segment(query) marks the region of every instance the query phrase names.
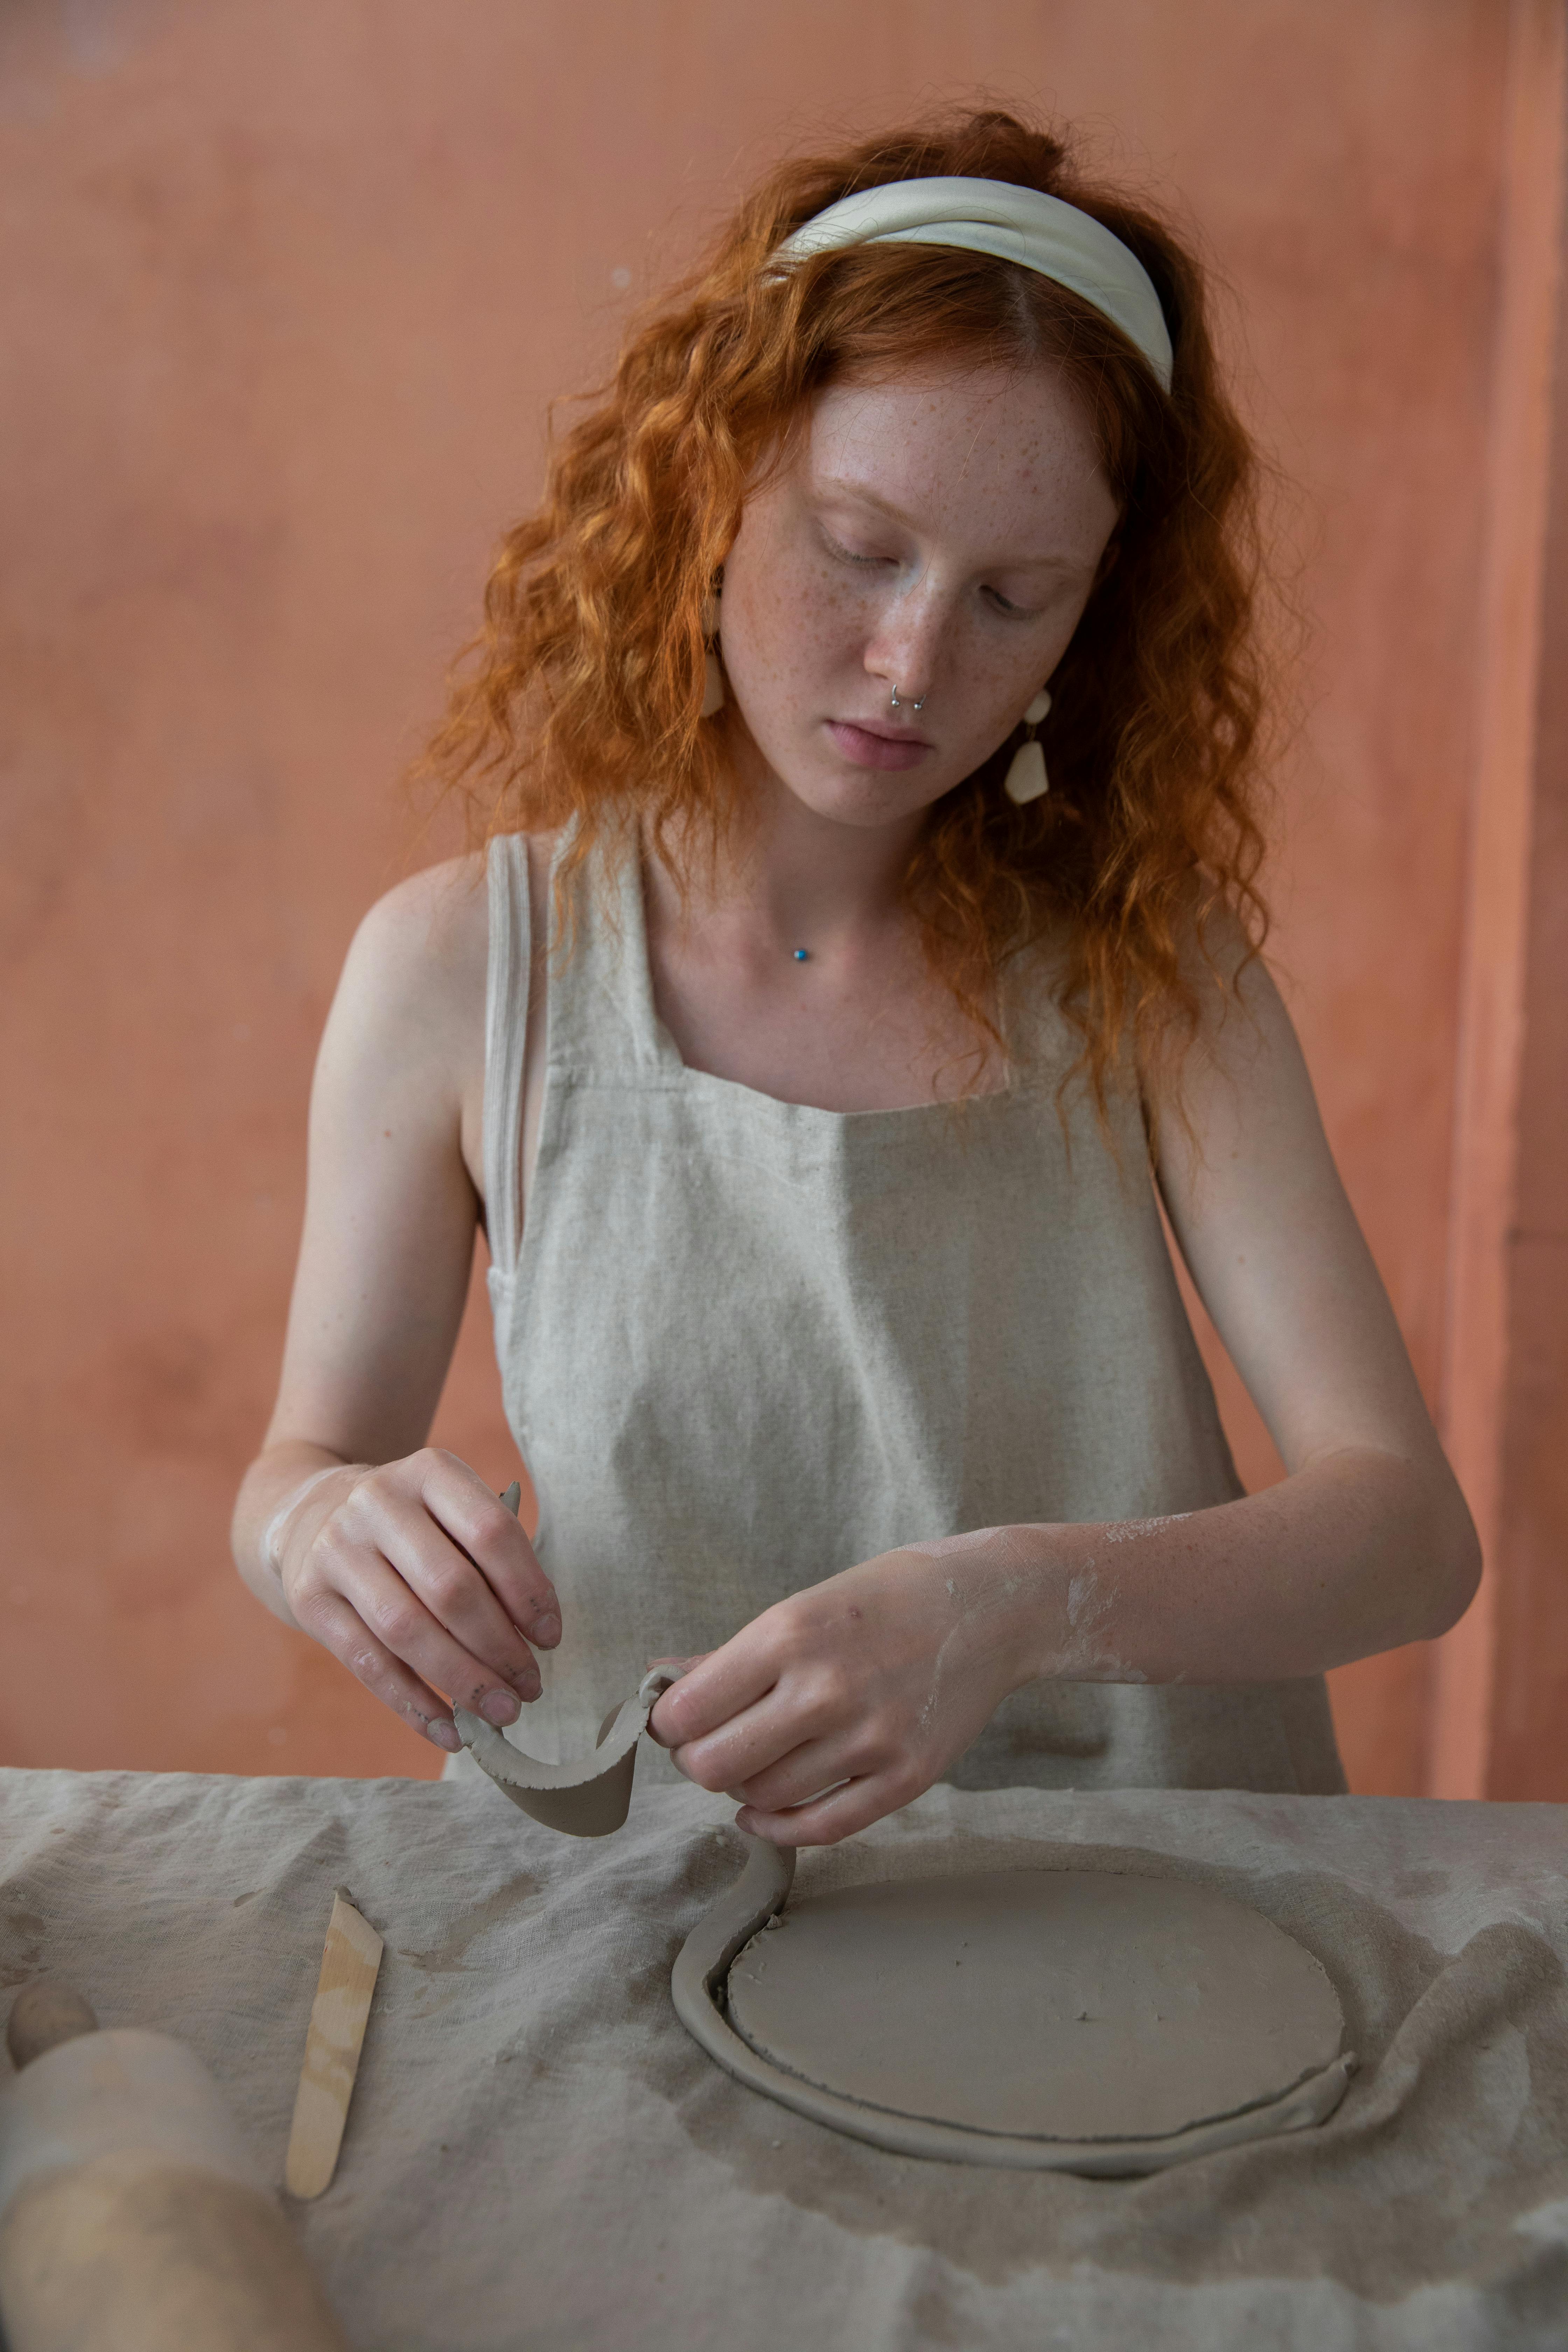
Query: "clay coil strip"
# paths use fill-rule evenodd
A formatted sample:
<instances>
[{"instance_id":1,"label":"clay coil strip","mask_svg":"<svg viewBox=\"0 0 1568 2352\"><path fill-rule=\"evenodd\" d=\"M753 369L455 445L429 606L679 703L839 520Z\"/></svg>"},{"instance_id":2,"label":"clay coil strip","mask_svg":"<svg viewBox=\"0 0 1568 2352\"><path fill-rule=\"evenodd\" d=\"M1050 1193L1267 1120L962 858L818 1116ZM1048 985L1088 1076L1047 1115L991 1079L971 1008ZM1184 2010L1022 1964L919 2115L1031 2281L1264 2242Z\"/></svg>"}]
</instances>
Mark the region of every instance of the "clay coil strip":
<instances>
[{"instance_id":1,"label":"clay coil strip","mask_svg":"<svg viewBox=\"0 0 1568 2352\"><path fill-rule=\"evenodd\" d=\"M811 2084L766 2060L733 2030L722 2012L724 1980L731 1962L757 1930L782 1907L793 1884L795 1853L755 1840L741 1878L713 1904L688 1937L671 1973L672 1999L683 2025L708 2054L742 2084L814 2121L877 2147L903 2155L1013 2169L1047 2169L1102 2178L1146 2175L1260 2137L1303 2129L1323 2122L1339 2105L1358 2061L1347 2052L1279 2096L1160 2138L1069 2142L997 2134L911 2117L860 2103Z\"/></svg>"},{"instance_id":2,"label":"clay coil strip","mask_svg":"<svg viewBox=\"0 0 1568 2352\"><path fill-rule=\"evenodd\" d=\"M635 1693L604 1720L595 1749L588 1758L556 1765L532 1758L479 1716L454 1704L453 1717L460 1738L484 1771L515 1805L543 1825L574 1837L596 1837L612 1833L623 1825L628 1814L637 1745L657 1698L679 1675L673 1667L653 1667ZM521 1486L515 1481L500 1497L514 1517L520 1511Z\"/></svg>"},{"instance_id":3,"label":"clay coil strip","mask_svg":"<svg viewBox=\"0 0 1568 2352\"><path fill-rule=\"evenodd\" d=\"M523 1811L551 1829L577 1837L598 1837L616 1832L626 1820L635 1772L637 1748L657 1698L679 1676L671 1667L655 1667L645 1676L637 1692L606 1717L597 1746L588 1757L557 1765L533 1759L480 1717L456 1705L452 1709L458 1734L475 1759L502 1792Z\"/></svg>"}]
</instances>

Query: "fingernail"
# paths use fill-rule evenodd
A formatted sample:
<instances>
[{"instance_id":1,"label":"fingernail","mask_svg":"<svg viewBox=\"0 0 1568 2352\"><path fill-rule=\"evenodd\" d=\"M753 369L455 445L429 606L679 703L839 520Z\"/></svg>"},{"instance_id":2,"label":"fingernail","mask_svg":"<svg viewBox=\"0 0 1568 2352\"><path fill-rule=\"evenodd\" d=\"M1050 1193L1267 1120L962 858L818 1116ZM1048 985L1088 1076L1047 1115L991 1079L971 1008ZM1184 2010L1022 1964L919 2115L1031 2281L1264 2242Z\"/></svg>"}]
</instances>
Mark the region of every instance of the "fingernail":
<instances>
[{"instance_id":1,"label":"fingernail","mask_svg":"<svg viewBox=\"0 0 1568 2352\"><path fill-rule=\"evenodd\" d=\"M534 1622L530 1637L546 1647L552 1647L560 1641L562 1628L561 1618L556 1611L545 1611Z\"/></svg>"},{"instance_id":2,"label":"fingernail","mask_svg":"<svg viewBox=\"0 0 1568 2352\"><path fill-rule=\"evenodd\" d=\"M487 1721L498 1727L515 1722L521 1710L518 1699L510 1692L496 1689L487 1694L481 1703L479 1711Z\"/></svg>"},{"instance_id":3,"label":"fingernail","mask_svg":"<svg viewBox=\"0 0 1568 2352\"><path fill-rule=\"evenodd\" d=\"M462 1745L453 1722L442 1719L432 1719L426 1724L426 1735L432 1743L447 1753L458 1753Z\"/></svg>"}]
</instances>

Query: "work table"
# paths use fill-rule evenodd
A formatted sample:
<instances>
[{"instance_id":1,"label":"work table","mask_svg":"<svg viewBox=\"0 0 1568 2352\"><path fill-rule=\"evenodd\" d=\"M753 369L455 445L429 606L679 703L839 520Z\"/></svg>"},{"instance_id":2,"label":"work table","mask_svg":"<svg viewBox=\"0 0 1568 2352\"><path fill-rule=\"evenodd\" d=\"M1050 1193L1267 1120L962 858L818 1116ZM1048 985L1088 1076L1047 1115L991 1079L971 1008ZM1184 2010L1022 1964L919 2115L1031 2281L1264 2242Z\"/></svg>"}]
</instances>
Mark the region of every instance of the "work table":
<instances>
[{"instance_id":1,"label":"work table","mask_svg":"<svg viewBox=\"0 0 1568 2352\"><path fill-rule=\"evenodd\" d=\"M1009 2172L899 2158L834 2134L739 2086L689 2041L668 2005L668 1969L687 1931L742 1861L730 1802L685 1787L639 1790L623 1832L580 1843L533 1824L474 1773L437 1783L7 1770L0 1773L0 1982L58 1973L88 1995L104 2026L140 2023L184 2035L211 2067L265 2172L278 2183L333 1888L344 1887L386 1943L342 2158L331 2189L293 2218L355 2345L370 2352L659 2352L1018 2347L1396 2347L1423 2352L1563 2345L1568 2313L1568 1808L1163 1790L963 1793L943 1787L839 1850L802 1853L796 1895L864 1877L1035 1864L1168 1868L1253 1901L1321 1958L1338 1988L1362 2070L1326 2125L1126 2181Z\"/></svg>"}]
</instances>

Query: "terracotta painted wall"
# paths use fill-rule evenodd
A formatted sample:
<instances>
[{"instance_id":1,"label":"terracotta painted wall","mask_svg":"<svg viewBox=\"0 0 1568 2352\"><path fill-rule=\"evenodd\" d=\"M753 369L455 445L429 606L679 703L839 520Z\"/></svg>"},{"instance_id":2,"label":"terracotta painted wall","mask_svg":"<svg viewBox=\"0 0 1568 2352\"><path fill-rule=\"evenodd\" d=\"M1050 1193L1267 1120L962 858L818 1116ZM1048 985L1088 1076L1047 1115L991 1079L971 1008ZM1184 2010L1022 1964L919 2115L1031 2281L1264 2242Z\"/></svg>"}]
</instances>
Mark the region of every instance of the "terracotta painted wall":
<instances>
[{"instance_id":1,"label":"terracotta painted wall","mask_svg":"<svg viewBox=\"0 0 1568 2352\"><path fill-rule=\"evenodd\" d=\"M1100 155L1184 210L1229 286L1246 401L1299 491L1282 511L1312 633L1300 737L1282 772L1278 950L1349 1183L1434 1402L1443 1364L1458 1018L1500 254L1510 7L1489 0L865 0L769 10L701 0L15 0L0 18L0 270L9 313L0 362L0 893L5 1158L0 1759L25 1764L422 1773L438 1762L312 1647L264 1617L226 1564L229 1500L268 1411L300 1208L303 1111L314 1042L357 915L425 845L394 782L437 707L441 667L471 620L490 541L537 484L544 401L605 367L627 304L689 251L749 174L784 145L889 121L934 96L989 90L1089 124ZM1401 1791L1426 1785L1432 1675L1419 1650L1337 1677L1336 1704L1356 1785ZM479 1318L470 1313L438 1429L500 1486L514 1469ZM1225 1392L1245 1471L1274 1475L1268 1444L1229 1381ZM1531 1739L1563 1742L1560 1706Z\"/></svg>"},{"instance_id":2,"label":"terracotta painted wall","mask_svg":"<svg viewBox=\"0 0 1568 2352\"><path fill-rule=\"evenodd\" d=\"M1568 326L1559 274L1542 462L1546 488L1539 557L1539 648L1528 712L1534 732L1526 751L1529 792L1518 940L1517 1106L1513 1164L1509 1172L1501 1266L1505 1346L1498 1417L1496 1582L1491 1654L1473 1777L1498 1797L1568 1799L1568 1448L1563 1442L1568 1381L1568 1210L1563 1203L1568 1156ZM1564 173L1559 153L1555 198L1558 254L1563 253Z\"/></svg>"}]
</instances>

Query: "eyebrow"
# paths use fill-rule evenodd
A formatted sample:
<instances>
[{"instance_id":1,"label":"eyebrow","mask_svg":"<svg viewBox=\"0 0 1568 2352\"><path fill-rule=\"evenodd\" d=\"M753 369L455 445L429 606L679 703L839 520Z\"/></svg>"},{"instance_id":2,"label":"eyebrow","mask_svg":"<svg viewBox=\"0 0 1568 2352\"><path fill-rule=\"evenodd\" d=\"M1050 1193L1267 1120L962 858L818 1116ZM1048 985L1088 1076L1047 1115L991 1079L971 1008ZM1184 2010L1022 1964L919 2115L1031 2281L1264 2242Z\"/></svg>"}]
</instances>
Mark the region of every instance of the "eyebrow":
<instances>
[{"instance_id":1,"label":"eyebrow","mask_svg":"<svg viewBox=\"0 0 1568 2352\"><path fill-rule=\"evenodd\" d=\"M824 477L822 480L822 488L848 495L876 509L909 529L915 529L914 520L900 509L861 484L837 477Z\"/></svg>"},{"instance_id":2,"label":"eyebrow","mask_svg":"<svg viewBox=\"0 0 1568 2352\"><path fill-rule=\"evenodd\" d=\"M850 497L875 509L907 530L918 529L915 520L900 508L860 483L837 477L822 477L820 480L820 489ZM1008 556L997 560L1004 568L1063 570L1078 568L1073 558L1063 553L1038 557Z\"/></svg>"}]
</instances>

